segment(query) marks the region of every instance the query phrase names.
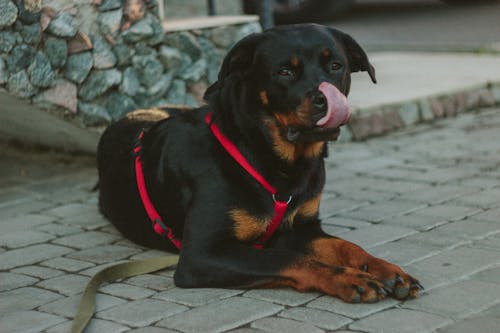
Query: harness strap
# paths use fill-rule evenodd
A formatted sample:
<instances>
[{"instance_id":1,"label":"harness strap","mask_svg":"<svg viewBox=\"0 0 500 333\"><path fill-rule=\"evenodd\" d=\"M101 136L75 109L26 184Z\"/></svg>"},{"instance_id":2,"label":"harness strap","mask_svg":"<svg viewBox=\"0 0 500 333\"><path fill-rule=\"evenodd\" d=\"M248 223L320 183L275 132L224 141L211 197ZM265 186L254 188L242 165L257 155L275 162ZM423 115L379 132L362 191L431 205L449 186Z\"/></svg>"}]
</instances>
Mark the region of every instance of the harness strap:
<instances>
[{"instance_id":1,"label":"harness strap","mask_svg":"<svg viewBox=\"0 0 500 333\"><path fill-rule=\"evenodd\" d=\"M152 221L153 229L156 233L169 239L172 244L179 250L181 249L181 243L175 236L171 228L170 228L165 224L151 201L147 191L144 176L141 158L140 158L142 148L141 141L144 135L143 130L138 137L138 142L134 148L135 158L135 169L136 181L141 200L148 216L151 221Z\"/></svg>"},{"instance_id":2,"label":"harness strap","mask_svg":"<svg viewBox=\"0 0 500 333\"><path fill-rule=\"evenodd\" d=\"M263 248L265 242L271 238L278 228L285 214L289 204L292 199L291 195L287 201L280 201L275 198L277 191L273 186L269 184L261 174L256 170L253 167L237 148L220 130L216 124L212 120L212 113L208 112L205 117L205 121L209 126L212 132L219 142L232 158L242 167L258 182L271 194L274 202L274 215L271 221L268 225L265 232L252 247L259 249Z\"/></svg>"}]
</instances>

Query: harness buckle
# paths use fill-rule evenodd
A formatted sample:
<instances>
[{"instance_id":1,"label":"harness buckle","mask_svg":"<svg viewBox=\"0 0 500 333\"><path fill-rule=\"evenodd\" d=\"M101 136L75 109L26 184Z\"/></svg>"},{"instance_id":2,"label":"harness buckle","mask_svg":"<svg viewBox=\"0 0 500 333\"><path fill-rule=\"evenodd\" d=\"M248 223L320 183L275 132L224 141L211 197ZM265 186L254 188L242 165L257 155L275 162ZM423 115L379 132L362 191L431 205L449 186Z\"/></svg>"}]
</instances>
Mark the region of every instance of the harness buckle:
<instances>
[{"instance_id":1,"label":"harness buckle","mask_svg":"<svg viewBox=\"0 0 500 333\"><path fill-rule=\"evenodd\" d=\"M272 194L272 198L274 203L281 202L282 202L284 201L280 201L276 199L276 195L274 194ZM293 195L289 195L289 197L287 201L285 202L287 205L292 201L293 197Z\"/></svg>"},{"instance_id":2,"label":"harness buckle","mask_svg":"<svg viewBox=\"0 0 500 333\"><path fill-rule=\"evenodd\" d=\"M154 230L155 224L159 225L162 230L163 230L165 235L167 234L169 229L164 223L161 219L157 218L153 220L152 221L152 225Z\"/></svg>"}]
</instances>

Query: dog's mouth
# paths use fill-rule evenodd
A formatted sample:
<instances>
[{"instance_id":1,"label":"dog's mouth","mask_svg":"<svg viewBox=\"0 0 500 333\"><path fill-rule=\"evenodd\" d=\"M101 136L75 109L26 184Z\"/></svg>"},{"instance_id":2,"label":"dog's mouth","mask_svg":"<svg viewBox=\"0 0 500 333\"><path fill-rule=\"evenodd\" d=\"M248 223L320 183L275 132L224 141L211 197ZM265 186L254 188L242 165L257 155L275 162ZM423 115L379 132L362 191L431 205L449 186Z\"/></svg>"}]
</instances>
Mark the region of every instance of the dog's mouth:
<instances>
[{"instance_id":1,"label":"dog's mouth","mask_svg":"<svg viewBox=\"0 0 500 333\"><path fill-rule=\"evenodd\" d=\"M346 96L342 93L333 85L327 82L323 82L318 86L318 91L311 100L311 111L312 109L311 120L312 126L287 126L286 133L287 140L292 143L302 142L331 141L337 140L340 133L340 127L348 122L350 114Z\"/></svg>"}]
</instances>

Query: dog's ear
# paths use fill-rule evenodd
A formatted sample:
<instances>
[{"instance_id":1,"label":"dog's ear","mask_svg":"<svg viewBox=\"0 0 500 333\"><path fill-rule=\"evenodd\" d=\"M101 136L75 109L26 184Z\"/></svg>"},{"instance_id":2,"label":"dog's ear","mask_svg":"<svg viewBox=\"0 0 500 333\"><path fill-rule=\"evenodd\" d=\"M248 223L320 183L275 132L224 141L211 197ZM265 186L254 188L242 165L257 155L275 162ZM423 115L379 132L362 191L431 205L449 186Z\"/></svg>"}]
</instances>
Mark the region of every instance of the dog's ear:
<instances>
[{"instance_id":1,"label":"dog's ear","mask_svg":"<svg viewBox=\"0 0 500 333\"><path fill-rule=\"evenodd\" d=\"M346 54L348 58L350 69L351 72L366 71L369 75L373 83L376 83L375 70L369 61L367 56L365 52L357 42L349 35L338 30L333 28L329 28L330 32L334 35L334 37L343 42Z\"/></svg>"},{"instance_id":2,"label":"dog's ear","mask_svg":"<svg viewBox=\"0 0 500 333\"><path fill-rule=\"evenodd\" d=\"M209 86L204 95L204 99L208 100L211 94L219 88L226 78L228 78L231 74L244 75L251 71L252 65L254 61L255 52L257 45L263 38L263 33L255 33L245 37L235 44L227 54L224 59L220 68L217 81L210 86Z\"/></svg>"}]
</instances>

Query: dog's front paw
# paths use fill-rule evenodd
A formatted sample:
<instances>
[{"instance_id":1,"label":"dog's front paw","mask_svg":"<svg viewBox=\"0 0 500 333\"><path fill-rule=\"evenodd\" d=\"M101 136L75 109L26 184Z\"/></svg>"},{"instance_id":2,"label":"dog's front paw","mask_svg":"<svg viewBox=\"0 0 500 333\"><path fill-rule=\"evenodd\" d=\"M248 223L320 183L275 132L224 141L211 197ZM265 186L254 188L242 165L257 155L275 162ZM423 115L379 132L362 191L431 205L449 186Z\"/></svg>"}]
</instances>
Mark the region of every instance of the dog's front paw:
<instances>
[{"instance_id":1,"label":"dog's front paw","mask_svg":"<svg viewBox=\"0 0 500 333\"><path fill-rule=\"evenodd\" d=\"M377 258L373 258L371 261L361 266L360 269L373 275L384 284L385 290L389 292L390 295L397 299L401 300L418 297L420 291L424 289L418 280L405 272L398 266Z\"/></svg>"},{"instance_id":2,"label":"dog's front paw","mask_svg":"<svg viewBox=\"0 0 500 333\"><path fill-rule=\"evenodd\" d=\"M344 271L335 275L330 282L331 291L329 293L349 303L374 303L384 299L388 294L383 283L374 276L368 273L365 273L359 270L351 268L340 268Z\"/></svg>"}]
</instances>

